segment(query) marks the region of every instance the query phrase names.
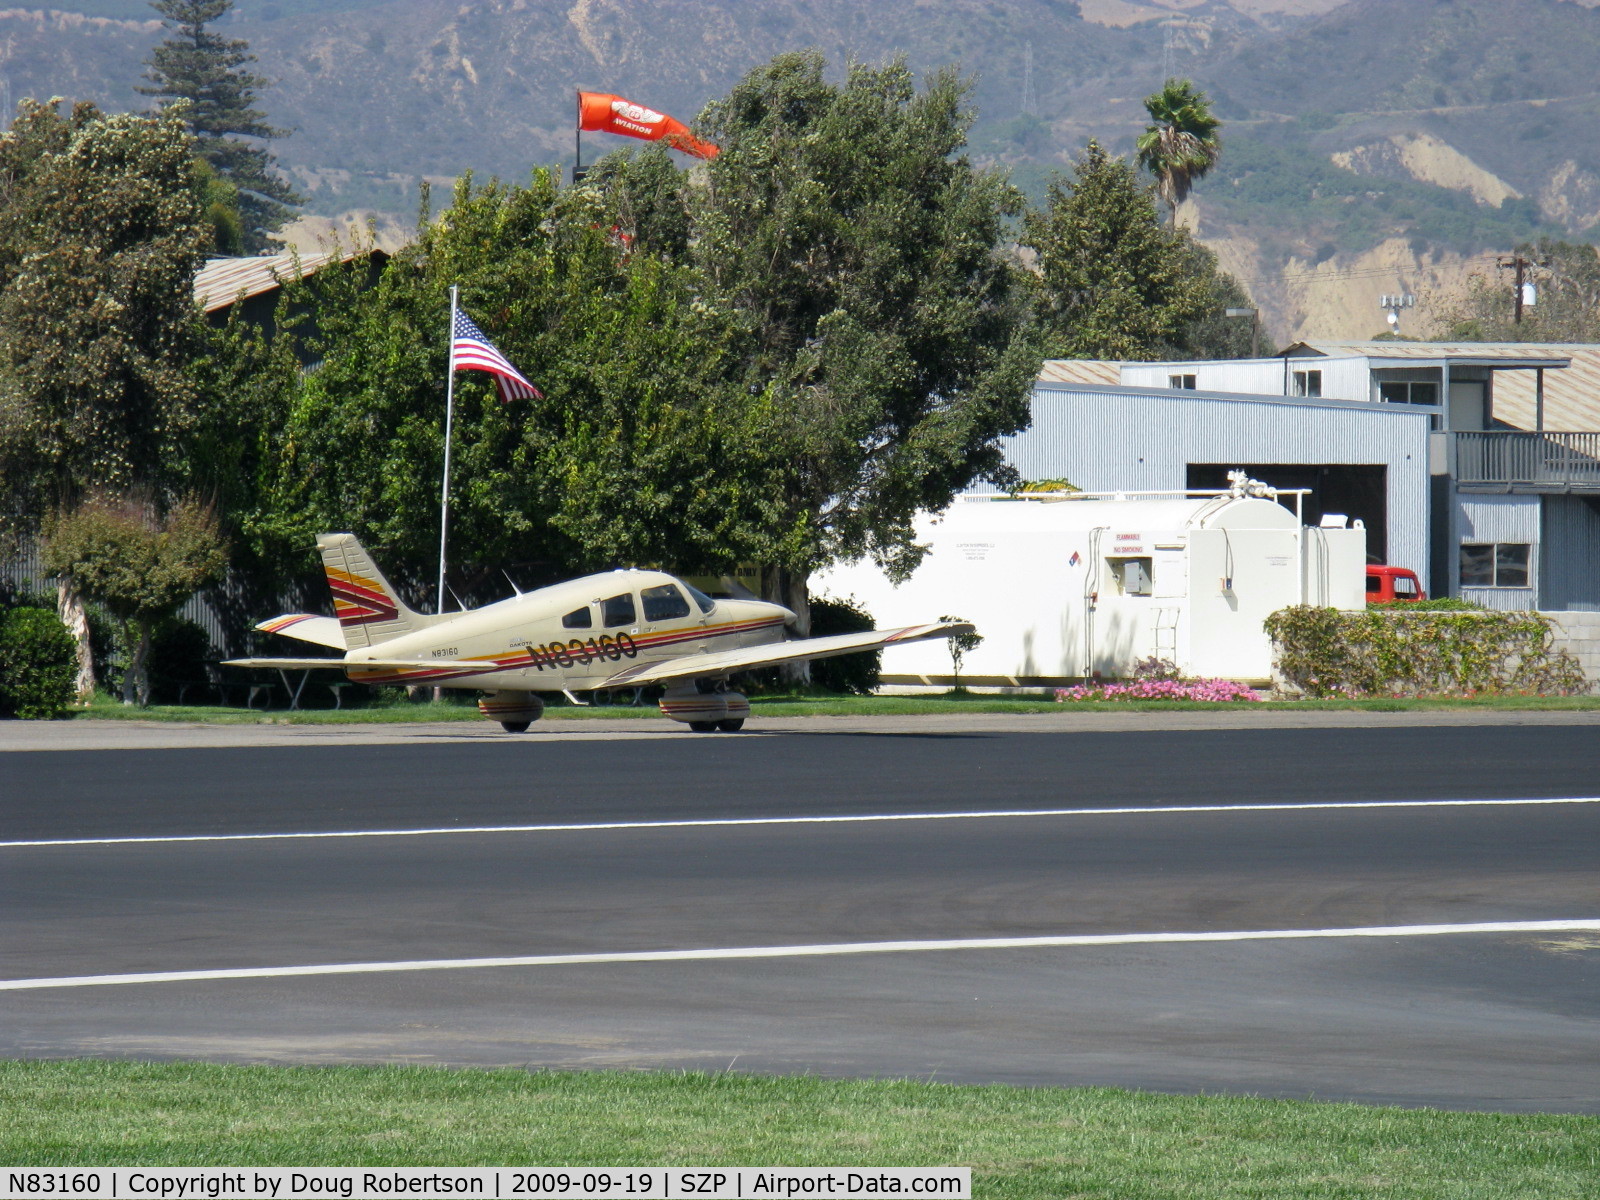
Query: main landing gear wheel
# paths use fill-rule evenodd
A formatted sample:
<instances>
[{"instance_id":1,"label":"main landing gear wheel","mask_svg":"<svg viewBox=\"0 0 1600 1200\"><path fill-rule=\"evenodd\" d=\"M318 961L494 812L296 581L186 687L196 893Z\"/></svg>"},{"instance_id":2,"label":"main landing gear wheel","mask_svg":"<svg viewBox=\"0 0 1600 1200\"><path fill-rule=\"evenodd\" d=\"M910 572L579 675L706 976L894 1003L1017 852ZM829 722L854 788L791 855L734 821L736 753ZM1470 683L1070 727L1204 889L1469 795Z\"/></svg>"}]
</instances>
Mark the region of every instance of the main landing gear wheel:
<instances>
[{"instance_id":1,"label":"main landing gear wheel","mask_svg":"<svg viewBox=\"0 0 1600 1200\"><path fill-rule=\"evenodd\" d=\"M742 729L744 722L743 718L736 719L724 719L717 722L715 727L724 732L737 732Z\"/></svg>"},{"instance_id":2,"label":"main landing gear wheel","mask_svg":"<svg viewBox=\"0 0 1600 1200\"><path fill-rule=\"evenodd\" d=\"M707 733L717 731L719 723L714 721L692 721L687 723L691 731L698 733Z\"/></svg>"},{"instance_id":3,"label":"main landing gear wheel","mask_svg":"<svg viewBox=\"0 0 1600 1200\"><path fill-rule=\"evenodd\" d=\"M509 733L520 734L526 732L532 723L541 717L544 705L537 695L523 690L497 690L488 693L479 700L478 707L482 715L501 724L503 730Z\"/></svg>"}]
</instances>

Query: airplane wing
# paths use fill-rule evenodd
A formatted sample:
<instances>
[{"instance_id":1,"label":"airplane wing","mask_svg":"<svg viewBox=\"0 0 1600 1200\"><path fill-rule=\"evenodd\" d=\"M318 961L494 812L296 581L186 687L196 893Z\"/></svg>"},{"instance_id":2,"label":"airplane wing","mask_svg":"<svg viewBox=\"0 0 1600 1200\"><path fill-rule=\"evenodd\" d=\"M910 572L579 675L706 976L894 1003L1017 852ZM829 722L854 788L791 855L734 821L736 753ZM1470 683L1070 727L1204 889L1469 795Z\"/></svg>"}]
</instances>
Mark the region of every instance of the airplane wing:
<instances>
[{"instance_id":1,"label":"airplane wing","mask_svg":"<svg viewBox=\"0 0 1600 1200\"><path fill-rule=\"evenodd\" d=\"M878 630L767 644L730 651L693 655L662 661L631 666L607 679L599 688L640 686L689 678L720 676L737 671L785 662L832 657L897 644L933 638L947 638L974 631L970 623L942 622L884 631Z\"/></svg>"},{"instance_id":2,"label":"airplane wing","mask_svg":"<svg viewBox=\"0 0 1600 1200\"><path fill-rule=\"evenodd\" d=\"M308 614L286 614L258 623L254 628L259 631L268 632L312 643L343 652L347 647L339 621L335 618Z\"/></svg>"}]
</instances>

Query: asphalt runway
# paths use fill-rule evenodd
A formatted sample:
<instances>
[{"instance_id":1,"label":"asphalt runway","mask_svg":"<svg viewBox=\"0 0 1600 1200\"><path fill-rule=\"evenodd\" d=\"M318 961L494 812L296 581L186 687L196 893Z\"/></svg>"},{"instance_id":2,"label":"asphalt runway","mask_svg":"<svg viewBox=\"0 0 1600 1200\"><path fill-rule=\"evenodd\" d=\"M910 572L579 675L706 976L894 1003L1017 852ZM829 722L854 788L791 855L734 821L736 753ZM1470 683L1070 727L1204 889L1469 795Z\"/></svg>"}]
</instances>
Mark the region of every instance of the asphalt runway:
<instances>
[{"instance_id":1,"label":"asphalt runway","mask_svg":"<svg viewBox=\"0 0 1600 1200\"><path fill-rule=\"evenodd\" d=\"M822 721L738 737L564 730L548 736L302 744L7 752L0 762L0 1055L703 1069L1245 1093L1475 1109L1600 1112L1600 725L1523 717L1509 724L1109 731L1058 724L847 727Z\"/></svg>"}]
</instances>

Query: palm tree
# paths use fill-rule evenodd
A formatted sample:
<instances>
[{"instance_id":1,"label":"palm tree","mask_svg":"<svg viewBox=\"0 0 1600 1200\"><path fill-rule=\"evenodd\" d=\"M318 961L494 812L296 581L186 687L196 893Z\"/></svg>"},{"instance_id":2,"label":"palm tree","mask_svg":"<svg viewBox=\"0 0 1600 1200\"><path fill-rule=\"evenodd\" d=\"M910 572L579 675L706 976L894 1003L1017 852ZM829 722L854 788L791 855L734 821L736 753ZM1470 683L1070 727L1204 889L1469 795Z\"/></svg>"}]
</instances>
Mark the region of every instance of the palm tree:
<instances>
[{"instance_id":1,"label":"palm tree","mask_svg":"<svg viewBox=\"0 0 1600 1200\"><path fill-rule=\"evenodd\" d=\"M1195 90L1191 81L1169 78L1161 90L1145 99L1144 104L1153 122L1136 141L1138 163L1156 176L1158 193L1169 205L1172 225L1176 226L1176 208L1189 193L1193 183L1206 174L1219 158L1221 146L1218 131L1222 122L1212 114L1205 94Z\"/></svg>"}]
</instances>

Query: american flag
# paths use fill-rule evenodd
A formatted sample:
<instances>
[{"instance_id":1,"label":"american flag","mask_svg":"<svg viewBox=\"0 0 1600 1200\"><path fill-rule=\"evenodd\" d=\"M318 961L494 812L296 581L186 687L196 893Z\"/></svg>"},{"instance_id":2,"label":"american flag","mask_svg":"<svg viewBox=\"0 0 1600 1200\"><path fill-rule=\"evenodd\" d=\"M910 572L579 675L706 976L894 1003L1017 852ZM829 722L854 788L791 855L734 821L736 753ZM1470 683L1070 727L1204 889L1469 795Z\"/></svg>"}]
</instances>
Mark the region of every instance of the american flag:
<instances>
[{"instance_id":1,"label":"american flag","mask_svg":"<svg viewBox=\"0 0 1600 1200\"><path fill-rule=\"evenodd\" d=\"M480 328L459 308L456 312L450 354L450 370L482 370L494 376L502 402L531 398L543 399L543 394L513 366L510 362L489 340Z\"/></svg>"}]
</instances>

